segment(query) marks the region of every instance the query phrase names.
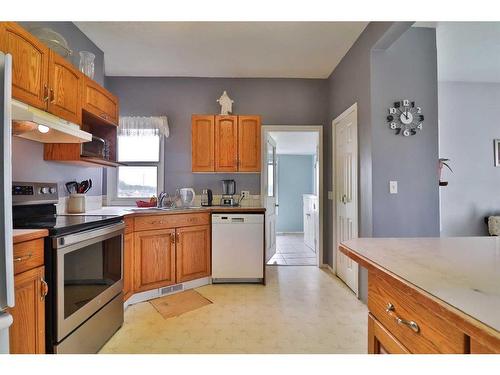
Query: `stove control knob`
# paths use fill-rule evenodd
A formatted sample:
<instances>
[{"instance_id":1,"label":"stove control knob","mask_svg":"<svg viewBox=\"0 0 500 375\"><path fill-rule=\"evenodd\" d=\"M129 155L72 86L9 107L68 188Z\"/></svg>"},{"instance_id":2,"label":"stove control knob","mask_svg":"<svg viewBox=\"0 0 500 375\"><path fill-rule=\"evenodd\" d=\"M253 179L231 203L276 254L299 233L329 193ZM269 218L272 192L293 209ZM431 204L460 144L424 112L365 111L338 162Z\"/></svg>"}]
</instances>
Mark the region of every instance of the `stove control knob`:
<instances>
[{"instance_id":1,"label":"stove control knob","mask_svg":"<svg viewBox=\"0 0 500 375\"><path fill-rule=\"evenodd\" d=\"M55 187L50 187L49 189L49 193L51 194L55 194L57 190L56 189Z\"/></svg>"},{"instance_id":2,"label":"stove control knob","mask_svg":"<svg viewBox=\"0 0 500 375\"><path fill-rule=\"evenodd\" d=\"M49 188L47 187L43 187L41 188L40 189L40 194L48 194L49 192Z\"/></svg>"}]
</instances>

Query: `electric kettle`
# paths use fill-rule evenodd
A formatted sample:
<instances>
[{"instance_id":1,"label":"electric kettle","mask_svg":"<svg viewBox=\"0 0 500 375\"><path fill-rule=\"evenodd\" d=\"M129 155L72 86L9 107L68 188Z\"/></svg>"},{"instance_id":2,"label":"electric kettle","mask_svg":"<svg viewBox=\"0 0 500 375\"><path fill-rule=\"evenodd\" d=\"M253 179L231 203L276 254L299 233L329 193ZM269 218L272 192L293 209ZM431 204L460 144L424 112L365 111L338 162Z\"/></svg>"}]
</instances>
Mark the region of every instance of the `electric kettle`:
<instances>
[{"instance_id":1,"label":"electric kettle","mask_svg":"<svg viewBox=\"0 0 500 375\"><path fill-rule=\"evenodd\" d=\"M181 201L182 206L184 207L188 207L193 205L195 200L195 193L194 189L190 188L183 188L179 189L179 194Z\"/></svg>"}]
</instances>

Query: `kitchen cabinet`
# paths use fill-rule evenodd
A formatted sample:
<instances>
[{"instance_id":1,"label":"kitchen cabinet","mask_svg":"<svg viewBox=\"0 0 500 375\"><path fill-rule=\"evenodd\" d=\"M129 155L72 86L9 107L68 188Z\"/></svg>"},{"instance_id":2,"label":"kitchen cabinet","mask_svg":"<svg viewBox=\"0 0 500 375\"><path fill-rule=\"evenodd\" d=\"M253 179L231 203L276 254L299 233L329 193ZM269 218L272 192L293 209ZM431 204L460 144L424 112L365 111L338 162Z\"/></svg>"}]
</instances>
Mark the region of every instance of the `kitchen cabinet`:
<instances>
[{"instance_id":1,"label":"kitchen cabinet","mask_svg":"<svg viewBox=\"0 0 500 375\"><path fill-rule=\"evenodd\" d=\"M192 115L192 172L261 172L261 117L256 115L248 116L224 115Z\"/></svg>"},{"instance_id":2,"label":"kitchen cabinet","mask_svg":"<svg viewBox=\"0 0 500 375\"><path fill-rule=\"evenodd\" d=\"M234 172L238 171L238 120L237 116L229 116L231 115L224 116L216 116L215 121L215 170L218 172Z\"/></svg>"},{"instance_id":3,"label":"kitchen cabinet","mask_svg":"<svg viewBox=\"0 0 500 375\"><path fill-rule=\"evenodd\" d=\"M206 212L189 214L137 215L134 219L133 232L134 240L133 249L127 248L127 239L128 233L125 234L125 243L124 268L130 267L127 263L127 251L133 252L133 278L132 291L124 290L130 294L210 276L211 260L210 227L210 214ZM127 278L125 273L125 285L127 285Z\"/></svg>"},{"instance_id":4,"label":"kitchen cabinet","mask_svg":"<svg viewBox=\"0 0 500 375\"><path fill-rule=\"evenodd\" d=\"M11 54L13 62L12 81L12 97L25 103L46 111L49 96L48 79L49 49L40 41L16 23L12 22L0 22L0 48L3 52Z\"/></svg>"},{"instance_id":5,"label":"kitchen cabinet","mask_svg":"<svg viewBox=\"0 0 500 375\"><path fill-rule=\"evenodd\" d=\"M119 110L119 102L118 98L96 82L85 76L83 84L83 103L84 117L87 122L101 122L104 124L118 126Z\"/></svg>"},{"instance_id":6,"label":"kitchen cabinet","mask_svg":"<svg viewBox=\"0 0 500 375\"><path fill-rule=\"evenodd\" d=\"M210 238L210 225L204 225L202 226L197 226L178 228L176 230L177 243L176 244L176 282L179 283L196 279L210 276L211 263Z\"/></svg>"},{"instance_id":7,"label":"kitchen cabinet","mask_svg":"<svg viewBox=\"0 0 500 375\"><path fill-rule=\"evenodd\" d=\"M500 335L498 331L422 289L417 285L398 276L397 269L387 270L384 266L383 255L375 261L369 257L375 252L372 247L368 253L362 238L345 242L338 247L340 251L368 270L368 351L373 354L398 353L429 354L453 354L500 353ZM466 239L453 239L453 244L448 251L453 254L457 252L458 257L470 248L470 244L466 247L460 247L457 241L466 241ZM438 243L431 246L439 246L442 258L447 254L446 246L447 239L434 239ZM407 269L412 266L411 262L403 262L406 251L401 249L402 256L398 261ZM386 243L380 247L389 252L393 249L390 244ZM410 252L414 263L421 263L422 259L414 259L414 252ZM401 247L406 239L399 239L397 247ZM427 251L424 246L419 246L420 253ZM451 283L455 282L452 275L447 275ZM429 269L428 274L432 274L436 270ZM480 243L487 249L485 242ZM414 243L409 238L407 243ZM471 273L476 272L472 267ZM416 273L410 268L411 272Z\"/></svg>"},{"instance_id":8,"label":"kitchen cabinet","mask_svg":"<svg viewBox=\"0 0 500 375\"><path fill-rule=\"evenodd\" d=\"M243 172L260 172L261 168L261 121L260 116L238 116L238 171Z\"/></svg>"},{"instance_id":9,"label":"kitchen cabinet","mask_svg":"<svg viewBox=\"0 0 500 375\"><path fill-rule=\"evenodd\" d=\"M134 250L134 263L135 271L134 278L135 292L148 290L165 286L175 284L175 256L176 246L175 229L163 229L159 230L154 230L135 233Z\"/></svg>"},{"instance_id":10,"label":"kitchen cabinet","mask_svg":"<svg viewBox=\"0 0 500 375\"><path fill-rule=\"evenodd\" d=\"M124 220L126 226L125 228L123 256L123 277L124 285L123 289L124 301L125 301L133 294L134 288L134 230L133 226L134 222L133 218L129 218L125 217Z\"/></svg>"},{"instance_id":11,"label":"kitchen cabinet","mask_svg":"<svg viewBox=\"0 0 500 375\"><path fill-rule=\"evenodd\" d=\"M373 317L373 315L369 314L368 319L368 354L408 354L410 353L388 330Z\"/></svg>"},{"instance_id":12,"label":"kitchen cabinet","mask_svg":"<svg viewBox=\"0 0 500 375\"><path fill-rule=\"evenodd\" d=\"M77 124L81 124L82 120L82 115L81 94L82 90L83 74L74 68L70 62L51 50L49 56L49 87L48 112Z\"/></svg>"},{"instance_id":13,"label":"kitchen cabinet","mask_svg":"<svg viewBox=\"0 0 500 375\"><path fill-rule=\"evenodd\" d=\"M31 241L17 242L14 245L14 268L15 304L14 308L9 309L14 321L9 331L10 343L10 353L15 354L38 354L45 353L45 297L48 291L48 287L44 279L44 270L43 239L29 240Z\"/></svg>"},{"instance_id":14,"label":"kitchen cabinet","mask_svg":"<svg viewBox=\"0 0 500 375\"><path fill-rule=\"evenodd\" d=\"M214 151L215 121L215 116L211 115L192 115L192 172L215 172Z\"/></svg>"}]
</instances>

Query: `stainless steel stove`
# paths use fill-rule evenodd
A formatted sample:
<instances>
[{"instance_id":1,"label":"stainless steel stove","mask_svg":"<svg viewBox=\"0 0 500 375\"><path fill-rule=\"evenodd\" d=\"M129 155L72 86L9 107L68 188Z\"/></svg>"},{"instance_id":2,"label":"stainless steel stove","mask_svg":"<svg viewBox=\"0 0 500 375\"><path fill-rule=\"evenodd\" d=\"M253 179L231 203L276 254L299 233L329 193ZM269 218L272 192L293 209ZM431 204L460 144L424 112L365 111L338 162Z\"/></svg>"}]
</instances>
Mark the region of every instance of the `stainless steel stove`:
<instances>
[{"instance_id":1,"label":"stainless steel stove","mask_svg":"<svg viewBox=\"0 0 500 375\"><path fill-rule=\"evenodd\" d=\"M97 216L75 215L57 215L55 205L58 201L57 185L53 183L14 182L12 190L13 200L13 221L15 229L48 229L49 235L45 241L45 275L49 290L46 300L46 350L50 353L96 353L123 323L123 302L122 295L123 283L122 270L124 225L122 217L107 215Z\"/></svg>"}]
</instances>

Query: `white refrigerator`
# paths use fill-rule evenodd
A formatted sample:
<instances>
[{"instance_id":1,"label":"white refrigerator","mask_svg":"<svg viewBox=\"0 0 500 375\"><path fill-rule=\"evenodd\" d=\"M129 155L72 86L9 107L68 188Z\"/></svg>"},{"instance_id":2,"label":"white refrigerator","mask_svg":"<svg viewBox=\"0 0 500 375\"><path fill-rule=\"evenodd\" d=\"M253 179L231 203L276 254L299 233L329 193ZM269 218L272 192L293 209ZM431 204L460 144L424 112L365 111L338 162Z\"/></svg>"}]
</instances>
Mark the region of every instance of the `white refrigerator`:
<instances>
[{"instance_id":1,"label":"white refrigerator","mask_svg":"<svg viewBox=\"0 0 500 375\"><path fill-rule=\"evenodd\" d=\"M11 170L12 160L11 137L11 108L12 66L12 57L8 54L0 53L0 159L0 269L0 353L9 353L9 328L12 323L12 316L5 310L9 307L14 307L14 273L13 266L12 215L12 174Z\"/></svg>"}]
</instances>

